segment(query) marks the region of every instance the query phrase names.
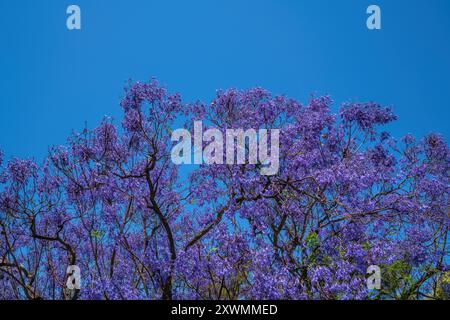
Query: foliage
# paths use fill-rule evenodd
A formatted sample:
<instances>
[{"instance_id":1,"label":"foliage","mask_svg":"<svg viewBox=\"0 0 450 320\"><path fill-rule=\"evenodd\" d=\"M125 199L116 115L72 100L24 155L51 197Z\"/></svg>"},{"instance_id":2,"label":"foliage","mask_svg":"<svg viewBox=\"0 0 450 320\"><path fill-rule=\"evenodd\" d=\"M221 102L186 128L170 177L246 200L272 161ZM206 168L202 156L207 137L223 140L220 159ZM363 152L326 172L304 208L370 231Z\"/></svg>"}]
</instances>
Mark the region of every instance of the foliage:
<instances>
[{"instance_id":1,"label":"foliage","mask_svg":"<svg viewBox=\"0 0 450 320\"><path fill-rule=\"evenodd\" d=\"M443 298L448 281L449 179L449 148L441 136L432 134L417 142L410 134L398 142L380 128L396 118L391 109L372 103L344 103L338 115L331 112L332 100L328 97L312 98L306 106L284 96L274 96L261 88L220 91L211 103L184 104L178 94L170 94L154 80L148 83L129 83L121 104L124 114L120 128L106 118L97 128L72 135L65 146L52 147L48 157L39 165L32 160L13 158L6 162L0 153L0 299L65 299L66 270L69 265L79 265L82 275L81 299L400 299ZM280 172L274 176L261 176L258 165L202 165L193 169L187 182L170 159L172 129L183 122L190 130L195 119L222 130L229 128L280 128ZM366 271L369 264L382 266L383 288L379 292L369 293L366 286Z\"/></svg>"}]
</instances>

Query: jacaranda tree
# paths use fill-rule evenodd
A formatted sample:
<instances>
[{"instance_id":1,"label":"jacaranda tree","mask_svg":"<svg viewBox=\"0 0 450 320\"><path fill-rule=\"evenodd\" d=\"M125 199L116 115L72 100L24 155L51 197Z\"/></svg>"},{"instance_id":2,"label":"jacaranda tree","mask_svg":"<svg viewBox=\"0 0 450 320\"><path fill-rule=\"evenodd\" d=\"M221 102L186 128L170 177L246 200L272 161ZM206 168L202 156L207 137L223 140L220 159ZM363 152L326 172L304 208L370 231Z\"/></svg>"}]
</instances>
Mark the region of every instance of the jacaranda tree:
<instances>
[{"instance_id":1,"label":"jacaranda tree","mask_svg":"<svg viewBox=\"0 0 450 320\"><path fill-rule=\"evenodd\" d=\"M29 159L12 158L7 162L0 153L0 299L445 299L450 293L449 254L449 230L450 226L449 195L450 151L444 139L435 133L417 141L409 134L398 141L382 130L382 126L396 119L392 111L375 103L350 103L342 105L337 115L331 111L332 102L329 97L312 98L306 106L283 96L274 96L261 88L220 91L211 103L184 104L178 94L171 95L154 80L147 83L129 83L121 104L124 115L120 126L105 118L97 128L71 135L66 146L52 147L47 158L41 164ZM260 164L179 166L171 162L171 133L177 127L191 129L195 119L223 131L228 128L280 129L280 164L278 174L270 176L260 175ZM366 271L370 265L380 266L382 281L381 290L367 290ZM81 290L67 290L67 267L76 265L81 269Z\"/></svg>"}]
</instances>

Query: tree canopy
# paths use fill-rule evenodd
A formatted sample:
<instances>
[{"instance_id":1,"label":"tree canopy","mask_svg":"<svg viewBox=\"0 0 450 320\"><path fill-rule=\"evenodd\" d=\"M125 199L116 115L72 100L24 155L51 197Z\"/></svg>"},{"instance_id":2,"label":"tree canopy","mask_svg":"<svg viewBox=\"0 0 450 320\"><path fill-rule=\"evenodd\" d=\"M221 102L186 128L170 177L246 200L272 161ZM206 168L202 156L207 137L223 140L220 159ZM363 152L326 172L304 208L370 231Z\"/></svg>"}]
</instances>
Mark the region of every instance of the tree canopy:
<instances>
[{"instance_id":1,"label":"tree canopy","mask_svg":"<svg viewBox=\"0 0 450 320\"><path fill-rule=\"evenodd\" d=\"M448 234L450 225L449 195L450 151L442 136L433 133L419 140L408 134L398 141L382 128L397 118L392 110L376 103L343 103L336 115L332 110L333 102L329 96L313 97L305 105L284 96L276 96L261 88L219 91L211 103L184 103L179 94L171 94L154 79L146 83L130 83L126 88L121 104L123 115L120 126L106 118L94 129L86 129L69 137L66 146L53 146L41 164L31 159L13 158L6 161L0 152L0 299L360 299L444 299L450 295ZM280 154L278 175L266 176L260 174L261 164L226 165L194 165L185 179L184 168L171 162L171 132L180 125L190 130L196 119L220 130L231 128L280 129ZM71 265L80 266L82 282L81 290L68 293L66 269ZM371 264L381 267L382 285L381 290L367 290L366 271Z\"/></svg>"}]
</instances>

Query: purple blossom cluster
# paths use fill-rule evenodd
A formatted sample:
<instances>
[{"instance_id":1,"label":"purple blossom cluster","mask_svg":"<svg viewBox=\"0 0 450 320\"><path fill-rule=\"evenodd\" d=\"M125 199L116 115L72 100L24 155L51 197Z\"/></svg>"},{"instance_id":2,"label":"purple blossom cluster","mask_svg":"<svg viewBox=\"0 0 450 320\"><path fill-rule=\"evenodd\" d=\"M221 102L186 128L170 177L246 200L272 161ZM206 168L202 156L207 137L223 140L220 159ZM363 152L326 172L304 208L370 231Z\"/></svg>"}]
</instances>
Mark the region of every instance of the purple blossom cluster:
<instances>
[{"instance_id":1,"label":"purple blossom cluster","mask_svg":"<svg viewBox=\"0 0 450 320\"><path fill-rule=\"evenodd\" d=\"M29 159L5 159L0 151L0 299L444 299L450 296L449 245L450 212L449 207L450 150L442 136L432 134L417 142L410 134L398 142L381 128L396 118L391 109L372 103L343 104L338 115L331 111L333 101L328 97L313 98L305 105L283 96L275 96L261 88L219 91L211 103L183 103L179 94L170 94L153 79L148 83L129 83L121 104L124 114L120 127L107 118L96 128L73 134L65 146L54 146L41 164ZM196 119L222 130L229 128L253 128L280 129L280 170L276 176L260 175L260 165L195 165L186 179L182 167L173 164L170 157L172 145L171 132L180 124L191 130ZM367 290L366 271L371 264L381 266L382 286L380 290ZM66 268L76 264L81 270L82 287L78 290L68 290Z\"/></svg>"}]
</instances>

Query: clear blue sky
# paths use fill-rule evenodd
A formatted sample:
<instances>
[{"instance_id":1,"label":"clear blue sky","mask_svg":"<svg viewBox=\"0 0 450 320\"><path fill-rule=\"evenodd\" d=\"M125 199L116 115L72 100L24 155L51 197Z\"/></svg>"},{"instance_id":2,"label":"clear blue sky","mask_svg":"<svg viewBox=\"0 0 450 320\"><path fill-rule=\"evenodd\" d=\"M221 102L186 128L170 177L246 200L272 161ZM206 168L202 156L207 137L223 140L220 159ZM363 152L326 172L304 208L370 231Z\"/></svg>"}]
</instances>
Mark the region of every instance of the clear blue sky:
<instances>
[{"instance_id":1,"label":"clear blue sky","mask_svg":"<svg viewBox=\"0 0 450 320\"><path fill-rule=\"evenodd\" d=\"M27 0L0 0L0 145L8 156L43 158L49 145L64 143L72 129L81 129L86 121L91 128L105 115L112 115L118 123L121 115L119 103L124 83L128 78L144 81L154 75L171 90L180 92L186 101L200 99L205 101L214 96L216 89L229 87L246 88L257 85L262 86L277 94L285 94L305 102L311 93L331 95L337 103L352 100L373 100L393 106L401 119L389 128L398 137L408 132L419 137L429 132L439 132L449 139L450 91L450 0L291 0L188 0L128 0ZM366 7L371 4L379 4L382 10L382 31L370 31L365 27ZM71 4L80 5L82 12L82 31L66 30L66 7Z\"/></svg>"}]
</instances>

